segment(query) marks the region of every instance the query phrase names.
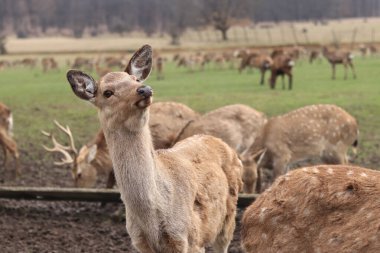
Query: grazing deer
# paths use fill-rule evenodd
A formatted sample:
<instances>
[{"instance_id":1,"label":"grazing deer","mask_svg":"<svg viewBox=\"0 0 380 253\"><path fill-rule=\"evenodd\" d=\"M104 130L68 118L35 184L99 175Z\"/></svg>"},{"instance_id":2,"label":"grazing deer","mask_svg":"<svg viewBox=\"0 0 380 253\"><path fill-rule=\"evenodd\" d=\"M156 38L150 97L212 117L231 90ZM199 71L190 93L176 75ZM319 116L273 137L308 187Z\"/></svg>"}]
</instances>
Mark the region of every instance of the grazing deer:
<instances>
[{"instance_id":1,"label":"grazing deer","mask_svg":"<svg viewBox=\"0 0 380 253\"><path fill-rule=\"evenodd\" d=\"M112 163L110 159L107 146L103 132L99 130L94 139L80 149L79 152L75 146L74 138L70 129L68 126L64 127L57 121L54 121L55 125L64 133L69 137L70 145L68 146L63 145L58 142L52 133L42 131L42 134L50 138L53 144L53 148L49 148L43 145L44 149L49 152L53 152L60 153L64 157L59 161L54 162L55 165L62 166L70 165L72 167L71 172L75 187L93 187L96 182L98 174L108 176L106 188L113 188L115 182Z\"/></svg>"},{"instance_id":2,"label":"grazing deer","mask_svg":"<svg viewBox=\"0 0 380 253\"><path fill-rule=\"evenodd\" d=\"M357 167L341 165L330 166L324 165L294 170L277 179L273 185L258 197L253 204L245 210L242 220L242 245L246 253L265 252L280 252L284 253L305 252L338 252L342 253L363 252L374 253L380 250L379 230L380 224L380 172L373 170Z\"/></svg>"},{"instance_id":3,"label":"grazing deer","mask_svg":"<svg viewBox=\"0 0 380 253\"><path fill-rule=\"evenodd\" d=\"M255 139L267 120L265 115L246 105L237 104L222 107L205 114L186 125L177 138L175 142L182 140L194 135L201 134L205 134L220 138L225 142L239 154L243 154L253 143ZM246 160L242 159L244 167L242 178L243 180L243 191L246 193L254 193L256 188L257 174L256 164L253 156ZM261 154L260 150L256 156Z\"/></svg>"},{"instance_id":4,"label":"grazing deer","mask_svg":"<svg viewBox=\"0 0 380 253\"><path fill-rule=\"evenodd\" d=\"M281 76L282 78L282 88L285 89L284 75L288 75L288 89L291 90L292 88L292 83L293 77L292 70L295 63L291 56L287 53L281 49L279 50L274 50L271 55L273 62L271 66L270 88L275 89L276 82L277 76Z\"/></svg>"},{"instance_id":5,"label":"grazing deer","mask_svg":"<svg viewBox=\"0 0 380 253\"><path fill-rule=\"evenodd\" d=\"M8 151L12 155L15 161L16 165L16 176L20 176L20 173L19 154L16 142L12 139L13 133L13 118L11 110L4 104L0 102L0 146L2 147L4 159L2 166L5 167L7 164L8 158L7 160L8 155Z\"/></svg>"},{"instance_id":6,"label":"grazing deer","mask_svg":"<svg viewBox=\"0 0 380 253\"><path fill-rule=\"evenodd\" d=\"M265 76L266 71L271 69L271 67L273 63L273 61L270 56L260 53L247 53L247 52L243 50L242 49L238 55L241 59L241 62L239 68L239 73L241 73L244 69L248 67L252 69L252 68L256 68L260 70L261 75L260 84L262 85L264 84Z\"/></svg>"},{"instance_id":7,"label":"grazing deer","mask_svg":"<svg viewBox=\"0 0 380 253\"><path fill-rule=\"evenodd\" d=\"M44 147L46 151L61 153L63 159L59 162L53 163L58 166L71 166L71 173L75 187L92 187L95 185L98 175L107 176L107 183L106 188L113 188L115 184L112 162L108 150L103 131L101 129L92 140L78 151L75 147L73 136L69 127L64 127L55 120L55 125L68 136L71 144L65 147L64 145L58 143L53 134L43 131L43 134L51 138L54 146L53 148ZM149 125L153 139L154 148L157 149L169 148L181 129L190 121L198 117L198 114L188 107L182 104L173 102L157 102L152 104L150 112L151 116L149 120Z\"/></svg>"},{"instance_id":8,"label":"grazing deer","mask_svg":"<svg viewBox=\"0 0 380 253\"><path fill-rule=\"evenodd\" d=\"M290 165L296 162L317 158L321 159L325 164L344 164L348 163L347 150L353 146L355 153L358 142L358 126L355 118L339 107L334 105L312 105L303 107L280 116L270 118L256 139L254 143L246 153L242 155L245 160L244 156L253 156L259 151L264 149L265 151L258 166L259 178L258 177L257 191L261 190L261 172L260 168L267 168L273 171L273 177L274 179L281 175L286 173Z\"/></svg>"},{"instance_id":9,"label":"grazing deer","mask_svg":"<svg viewBox=\"0 0 380 253\"><path fill-rule=\"evenodd\" d=\"M50 57L46 57L41 59L41 63L43 68L43 72L46 72L50 70L58 70L58 64L56 60L54 58Z\"/></svg>"},{"instance_id":10,"label":"grazing deer","mask_svg":"<svg viewBox=\"0 0 380 253\"><path fill-rule=\"evenodd\" d=\"M127 229L133 244L140 252L164 252L168 253L181 252L196 253L205 252L205 247L209 245L217 252L226 252L235 226L236 203L241 182L241 164L235 152L226 144L219 139L209 136L199 135L179 142L171 149L154 151L148 124L149 112L153 93L151 87L141 84L149 75L152 65L152 48L146 44L134 54L124 72L112 72L103 77L97 84L92 77L80 71L70 70L66 75L74 93L80 98L92 102L98 109L98 114L109 148L114 167L116 180L126 211L126 219Z\"/></svg>"},{"instance_id":11,"label":"grazing deer","mask_svg":"<svg viewBox=\"0 0 380 253\"><path fill-rule=\"evenodd\" d=\"M331 65L332 69L332 79L334 80L336 77L336 65L339 64L343 64L345 71L344 78L346 81L347 77L347 72L348 66L351 68L354 80L355 78L356 80L356 75L354 66L352 61L354 57L352 53L348 51L344 50L336 50L332 51L327 48L328 47L323 47L323 55L328 61Z\"/></svg>"}]
</instances>

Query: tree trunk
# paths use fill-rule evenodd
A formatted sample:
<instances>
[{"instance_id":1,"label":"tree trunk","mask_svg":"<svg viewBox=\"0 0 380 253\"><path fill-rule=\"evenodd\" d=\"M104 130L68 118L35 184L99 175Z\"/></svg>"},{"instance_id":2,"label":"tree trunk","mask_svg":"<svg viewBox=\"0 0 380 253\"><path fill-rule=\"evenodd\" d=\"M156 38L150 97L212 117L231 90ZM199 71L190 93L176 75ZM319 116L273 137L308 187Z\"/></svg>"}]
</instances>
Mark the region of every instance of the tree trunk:
<instances>
[{"instance_id":1,"label":"tree trunk","mask_svg":"<svg viewBox=\"0 0 380 253\"><path fill-rule=\"evenodd\" d=\"M222 40L224 41L228 41L228 38L227 33L228 29L222 29L220 30L222 34Z\"/></svg>"}]
</instances>

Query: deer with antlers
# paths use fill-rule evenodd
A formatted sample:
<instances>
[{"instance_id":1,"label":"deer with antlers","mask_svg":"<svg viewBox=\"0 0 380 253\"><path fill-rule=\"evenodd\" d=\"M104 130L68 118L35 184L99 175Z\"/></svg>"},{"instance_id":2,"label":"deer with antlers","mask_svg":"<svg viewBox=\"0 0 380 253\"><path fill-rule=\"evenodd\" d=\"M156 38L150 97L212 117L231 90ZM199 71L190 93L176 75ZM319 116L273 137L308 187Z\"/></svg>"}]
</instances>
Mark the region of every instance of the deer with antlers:
<instances>
[{"instance_id":1,"label":"deer with antlers","mask_svg":"<svg viewBox=\"0 0 380 253\"><path fill-rule=\"evenodd\" d=\"M155 151L148 124L153 92L151 88L142 83L150 73L152 65L152 48L146 44L134 54L124 72L112 72L101 78L98 84L91 76L77 70L70 70L66 75L75 95L94 104L98 109L98 114L109 148L114 167L116 180L126 211L126 225L133 244L142 253L155 252L170 253L179 252L196 253L205 252L205 246L212 246L216 252L226 252L234 231L237 198L241 183L241 175L242 165L235 152L226 144L215 137L200 135L183 140L170 149Z\"/></svg>"},{"instance_id":2,"label":"deer with antlers","mask_svg":"<svg viewBox=\"0 0 380 253\"><path fill-rule=\"evenodd\" d=\"M345 253L360 252L375 253L380 251L379 229L380 225L380 172L373 170L357 167L342 165L329 166L324 165L299 169L289 172L277 179L273 185L258 197L252 205L248 207L244 213L242 221L242 244L246 253L267 252L281 252L285 253L304 252L336 252Z\"/></svg>"},{"instance_id":3,"label":"deer with antlers","mask_svg":"<svg viewBox=\"0 0 380 253\"><path fill-rule=\"evenodd\" d=\"M9 107L2 103L0 103L0 144L2 148L3 152L4 159L3 164L4 168L7 164L8 158L8 153L10 153L13 157L16 163L16 176L20 176L19 152L18 151L17 145L13 138L13 119L12 112L9 108Z\"/></svg>"},{"instance_id":4,"label":"deer with antlers","mask_svg":"<svg viewBox=\"0 0 380 253\"><path fill-rule=\"evenodd\" d=\"M60 153L63 157L61 161L53 163L58 166L71 166L72 170L72 177L76 187L93 187L99 175L102 176L107 176L107 181L106 188L113 188L115 184L112 162L109 153L104 134L101 129L92 140L81 148L78 152L74 144L74 139L69 126L63 127L59 122L54 121L55 125L64 133L69 137L70 145L66 146L58 143L53 134L43 131L42 132L44 135L50 137L53 144L53 148L43 147L49 152L53 152ZM158 102L151 105L151 117L149 120L149 125L152 135L154 148L157 149L169 148L181 129L189 122L198 117L198 114L185 105L174 102Z\"/></svg>"},{"instance_id":5,"label":"deer with antlers","mask_svg":"<svg viewBox=\"0 0 380 253\"><path fill-rule=\"evenodd\" d=\"M257 186L257 191L260 192L262 187L261 178L261 168L266 168L272 171L274 179L287 172L290 166L295 163L301 161L306 161L312 159L318 159L327 164L344 164L348 163L347 151L351 146L355 153L358 142L358 126L355 118L338 106L321 104L306 106L277 117L270 118L266 124L261 130L251 147L242 155L243 159L247 159L251 156L256 156L257 152L261 150L265 150L258 165L258 169L259 174Z\"/></svg>"},{"instance_id":6,"label":"deer with antlers","mask_svg":"<svg viewBox=\"0 0 380 253\"><path fill-rule=\"evenodd\" d=\"M341 63L344 67L345 71L344 76L345 81L347 78L348 67L350 67L352 71L353 77L355 79L356 79L356 75L355 70L353 63L353 58L354 58L353 54L349 51L345 50L330 50L326 47L323 47L322 51L323 55L328 61L330 64L332 68L332 79L334 80L336 77L336 65Z\"/></svg>"}]
</instances>

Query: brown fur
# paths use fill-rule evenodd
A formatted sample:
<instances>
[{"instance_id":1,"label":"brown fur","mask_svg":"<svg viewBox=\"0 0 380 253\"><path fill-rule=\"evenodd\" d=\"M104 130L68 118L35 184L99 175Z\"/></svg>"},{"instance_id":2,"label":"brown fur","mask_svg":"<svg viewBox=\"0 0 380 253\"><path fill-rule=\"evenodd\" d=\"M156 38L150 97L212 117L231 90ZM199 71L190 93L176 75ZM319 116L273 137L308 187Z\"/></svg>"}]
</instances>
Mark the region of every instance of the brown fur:
<instances>
[{"instance_id":1,"label":"brown fur","mask_svg":"<svg viewBox=\"0 0 380 253\"><path fill-rule=\"evenodd\" d=\"M209 136L197 136L183 140L170 149L154 151L148 123L149 117L149 107L152 101L152 89L141 84L149 75L152 64L152 48L146 44L134 54L126 69L127 73L121 72L111 72L100 80L99 85L88 75L79 71L69 71L67 76L74 93L79 97L91 101L98 109L99 118L103 128L114 166L115 176L126 211L126 219L127 229L133 244L140 252L172 253L176 252L199 253L204 252L206 246L211 245L216 252L226 253L235 225L236 204L241 183L241 164L235 152L226 144L219 139Z\"/></svg>"},{"instance_id":2,"label":"brown fur","mask_svg":"<svg viewBox=\"0 0 380 253\"><path fill-rule=\"evenodd\" d=\"M46 72L50 70L58 70L58 64L56 60L54 58L50 57L46 57L41 59L41 63L43 68L43 72Z\"/></svg>"},{"instance_id":3,"label":"brown fur","mask_svg":"<svg viewBox=\"0 0 380 253\"><path fill-rule=\"evenodd\" d=\"M8 152L10 152L14 159L16 164L16 176L20 176L19 154L18 149L16 143L9 134L7 129L5 129L2 127L0 127L0 146L2 147L4 159L2 166L3 164L4 168L7 164L7 160Z\"/></svg>"},{"instance_id":4,"label":"brown fur","mask_svg":"<svg viewBox=\"0 0 380 253\"><path fill-rule=\"evenodd\" d=\"M261 168L268 168L273 170L274 178L286 173L289 165L298 161L306 160L312 158L320 158L324 163L331 164L343 164L348 162L347 155L347 150L358 140L358 126L355 118L339 107L334 105L311 105L290 112L281 116L270 118L259 136L249 150L248 154L254 154L259 150L266 149L265 155L259 166ZM259 183L258 188L261 188Z\"/></svg>"},{"instance_id":5,"label":"brown fur","mask_svg":"<svg viewBox=\"0 0 380 253\"><path fill-rule=\"evenodd\" d=\"M295 170L277 179L271 188L266 191L245 211L242 221L242 244L247 253L265 252L270 253L275 253L279 252L286 253L304 252L375 253L380 252L379 230L380 226L380 204L379 200L380 190L380 172L363 168L339 165L335 166L324 165Z\"/></svg>"},{"instance_id":6,"label":"brown fur","mask_svg":"<svg viewBox=\"0 0 380 253\"><path fill-rule=\"evenodd\" d=\"M271 55L272 57L273 63L271 66L271 70L270 85L271 89L275 89L276 81L277 77L280 76L282 77L282 88L285 89L284 76L284 75L288 76L288 89L290 90L292 89L292 85L293 77L292 70L295 63L291 55L284 51L280 49L281 50L274 50Z\"/></svg>"},{"instance_id":7,"label":"brown fur","mask_svg":"<svg viewBox=\"0 0 380 253\"><path fill-rule=\"evenodd\" d=\"M237 55L241 58L241 62L239 68L239 73L240 73L246 68L256 68L260 70L261 75L260 84L263 85L264 83L265 78L265 74L267 70L271 69L273 62L272 58L268 55L261 53L247 53L247 52L243 50Z\"/></svg>"},{"instance_id":8,"label":"brown fur","mask_svg":"<svg viewBox=\"0 0 380 253\"><path fill-rule=\"evenodd\" d=\"M356 77L355 69L354 67L352 59L353 59L353 56L351 52L347 50L330 50L326 47L323 47L323 54L330 64L332 68L332 79L336 79L336 66L337 64L341 64L343 65L345 70L344 79L347 79L347 70L348 66L351 68L354 80Z\"/></svg>"},{"instance_id":9,"label":"brown fur","mask_svg":"<svg viewBox=\"0 0 380 253\"><path fill-rule=\"evenodd\" d=\"M245 105L235 104L237 105L230 105L219 108L208 113L195 120L186 126L177 138L177 141L184 139L197 134L208 134L220 138L225 142L239 154L243 154L253 143L258 133L266 122L266 116L262 113L255 110ZM253 193L256 188L257 172L256 164L251 157L247 157L248 159L241 158L244 165L243 179L244 185L244 192L249 193Z\"/></svg>"}]
</instances>

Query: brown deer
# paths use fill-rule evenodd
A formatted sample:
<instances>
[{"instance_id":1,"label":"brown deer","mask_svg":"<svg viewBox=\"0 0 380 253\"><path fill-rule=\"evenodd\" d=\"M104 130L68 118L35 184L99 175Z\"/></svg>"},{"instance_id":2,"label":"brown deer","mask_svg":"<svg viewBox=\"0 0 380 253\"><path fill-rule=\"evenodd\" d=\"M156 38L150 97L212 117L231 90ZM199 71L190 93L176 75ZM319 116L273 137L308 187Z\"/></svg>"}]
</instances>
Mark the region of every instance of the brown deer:
<instances>
[{"instance_id":1,"label":"brown deer","mask_svg":"<svg viewBox=\"0 0 380 253\"><path fill-rule=\"evenodd\" d=\"M126 225L133 244L140 252L163 252L168 253L181 252L196 253L205 252L205 246L212 246L216 252L226 252L231 239L235 225L236 204L241 183L241 172L242 166L235 152L226 144L215 137L200 135L183 140L170 149L154 151L148 124L149 116L149 107L152 102L152 89L142 83L148 77L152 66L152 48L146 44L134 54L124 72L112 72L103 77L98 83L90 76L80 71L70 70L66 75L74 93L80 98L92 102L98 109L98 114L109 148L114 167L116 179L126 211Z\"/></svg>"},{"instance_id":2,"label":"brown deer","mask_svg":"<svg viewBox=\"0 0 380 253\"><path fill-rule=\"evenodd\" d=\"M164 79L163 68L164 62L164 58L162 56L158 56L156 59L156 66L157 76L157 80L161 80Z\"/></svg>"},{"instance_id":3,"label":"brown deer","mask_svg":"<svg viewBox=\"0 0 380 253\"><path fill-rule=\"evenodd\" d=\"M263 155L259 164L259 176L256 190L260 191L262 187L261 182L261 168L267 168L273 171L273 177L274 179L281 175L286 173L290 165L300 161L304 161L316 158L327 164L344 164L348 163L347 151L351 147L356 148L358 144L358 126L355 118L339 107L334 105L313 105L303 107L280 116L270 118L248 151L242 155L244 160L246 156L253 156L259 151L265 149L266 151Z\"/></svg>"},{"instance_id":4,"label":"brown deer","mask_svg":"<svg viewBox=\"0 0 380 253\"><path fill-rule=\"evenodd\" d=\"M240 55L241 61L239 68L239 73L240 73L246 68L256 68L260 70L261 75L260 84L262 85L264 84L265 76L266 71L271 69L271 67L273 63L273 61L270 56L262 53L247 53L246 51L242 50L239 55Z\"/></svg>"},{"instance_id":5,"label":"brown deer","mask_svg":"<svg viewBox=\"0 0 380 253\"><path fill-rule=\"evenodd\" d=\"M276 80L278 76L282 76L282 88L285 89L285 85L284 78L285 75L288 76L288 89L291 90L292 88L293 75L292 72L293 66L295 65L295 61L292 59L291 55L281 49L277 50L274 50L271 55L273 62L271 66L270 88L275 89L276 84Z\"/></svg>"},{"instance_id":6,"label":"brown deer","mask_svg":"<svg viewBox=\"0 0 380 253\"><path fill-rule=\"evenodd\" d=\"M235 104L222 107L205 114L186 125L177 138L175 142L182 140L194 135L201 134L205 134L220 138L225 142L239 154L243 154L253 143L255 139L267 120L264 114L248 106L239 104ZM256 164L254 158L263 152L258 151L256 155L252 157L246 157L246 160L242 159L244 167L242 178L244 183L243 190L246 193L254 193L256 188L257 174Z\"/></svg>"},{"instance_id":7,"label":"brown deer","mask_svg":"<svg viewBox=\"0 0 380 253\"><path fill-rule=\"evenodd\" d=\"M50 70L58 70L58 64L56 60L54 58L50 57L46 57L41 59L42 69L43 67L43 72L46 72Z\"/></svg>"},{"instance_id":8,"label":"brown deer","mask_svg":"<svg viewBox=\"0 0 380 253\"><path fill-rule=\"evenodd\" d=\"M327 59L330 64L332 68L332 79L334 80L336 77L336 66L337 64L341 64L343 65L345 70L344 77L345 81L347 78L347 72L348 66L351 68L354 80L355 78L356 80L356 75L354 66L352 61L354 57L352 53L346 50L330 50L326 47L323 47L323 56Z\"/></svg>"},{"instance_id":9,"label":"brown deer","mask_svg":"<svg viewBox=\"0 0 380 253\"><path fill-rule=\"evenodd\" d=\"M380 190L380 172L368 169L343 165L332 166L324 165L322 166L310 167L294 170L277 179L273 185L258 197L256 201L245 210L242 220L242 245L246 253L265 252L271 253L280 252L284 253L307 252L332 252L347 253L358 252L377 253L380 249L379 231L380 223L380 204L379 200Z\"/></svg>"},{"instance_id":10,"label":"brown deer","mask_svg":"<svg viewBox=\"0 0 380 253\"><path fill-rule=\"evenodd\" d=\"M20 175L19 153L16 143L12 137L13 135L13 118L11 110L4 104L0 102L0 146L2 147L4 160L2 166L6 167L8 159L8 153L10 153L13 157L15 161L16 165L16 176Z\"/></svg>"},{"instance_id":11,"label":"brown deer","mask_svg":"<svg viewBox=\"0 0 380 253\"><path fill-rule=\"evenodd\" d=\"M98 175L107 176L107 181L106 188L113 188L115 184L111 159L108 150L103 131L101 129L92 140L78 151L75 147L73 136L69 127L63 127L59 122L55 121L56 126L69 137L70 143L69 147L58 143L53 134L43 131L43 134L51 138L54 146L53 148L44 147L46 151L59 153L64 156L61 161L53 163L58 166L71 166L71 173L75 187L94 187L97 179ZM149 125L153 139L154 148L157 149L169 148L181 129L186 125L188 121L194 120L199 115L188 107L182 104L173 102L157 102L152 104L150 111L151 115L149 121Z\"/></svg>"}]
</instances>

